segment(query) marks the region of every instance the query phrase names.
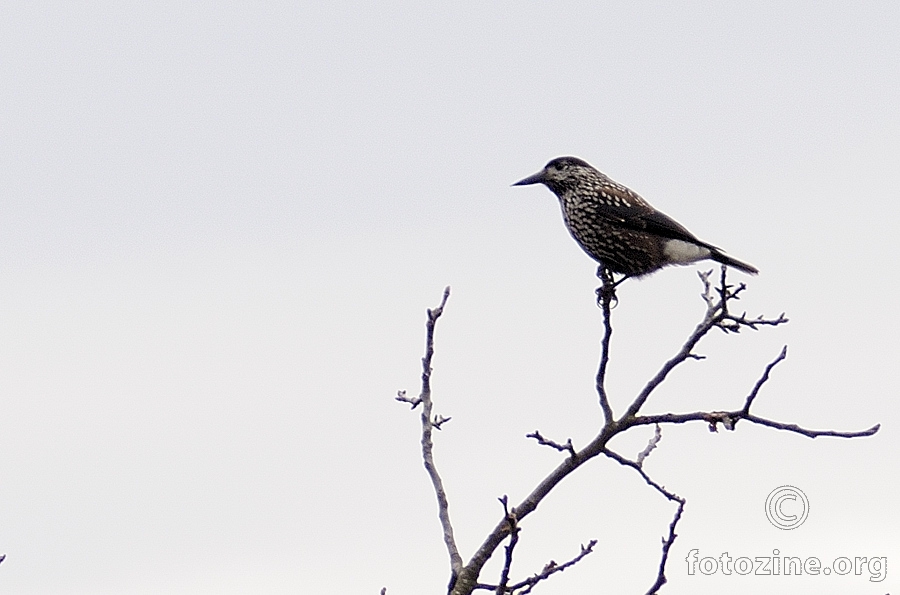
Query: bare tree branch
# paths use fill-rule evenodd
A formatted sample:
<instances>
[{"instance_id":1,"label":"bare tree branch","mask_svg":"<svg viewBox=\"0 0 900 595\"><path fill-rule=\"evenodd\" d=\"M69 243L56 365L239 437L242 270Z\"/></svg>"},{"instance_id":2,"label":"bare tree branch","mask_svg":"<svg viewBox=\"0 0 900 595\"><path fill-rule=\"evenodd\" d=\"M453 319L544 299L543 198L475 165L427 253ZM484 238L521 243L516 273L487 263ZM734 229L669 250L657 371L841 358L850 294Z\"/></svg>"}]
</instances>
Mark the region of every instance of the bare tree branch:
<instances>
[{"instance_id":1,"label":"bare tree branch","mask_svg":"<svg viewBox=\"0 0 900 595\"><path fill-rule=\"evenodd\" d=\"M513 555L522 522L563 479L600 453L636 470L645 482L677 505L667 536L662 539L662 554L656 579L648 594L656 593L666 582L665 570L669 551L677 536L675 530L684 510L685 500L657 483L642 469L643 463L661 440L661 425L703 421L715 432L719 423L731 431L742 420L811 437L826 436L853 438L872 435L879 430L879 424L865 431L849 432L805 429L799 426L758 417L749 411L775 366L786 358L786 347L765 369L739 410L638 415L648 398L676 367L688 360L701 360L705 357L694 353L695 346L715 327L728 334L736 333L745 328L756 330L763 326L777 326L788 322L783 313L776 318L748 318L745 312L737 316L730 311L730 303L738 299L747 286L727 284L726 269L722 267L718 285L714 288L710 280L712 271L699 274L704 287L702 295L707 311L677 353L662 366L630 403L622 417L615 420L605 385L612 332L611 318L617 284L607 270L598 270L603 286L596 291L604 320L604 331L595 388L604 414L604 424L591 442L579 450L575 449L570 438L565 445L546 438L537 431L527 435L542 444L570 455L554 469L514 508L508 508L508 499L503 496L504 516L465 565L456 547L450 522L446 495L433 461L431 431L450 419L433 415L430 382L434 327L449 297L449 286L445 291L441 304L437 309L428 311L426 354L423 360L422 391L418 398L407 397L405 392L398 393L397 400L415 407L422 403L422 444L423 458L437 496L440 518L451 563L451 578L449 589L450 595L470 595L474 589L491 590L501 595L530 592L535 584L576 563L592 551L596 541L592 541L573 559L561 566L551 561L541 572L519 583L508 584ZM634 426L656 425L654 436L634 462L606 448L608 440ZM481 570L506 537L510 538L499 583L491 585L477 581Z\"/></svg>"},{"instance_id":2,"label":"bare tree branch","mask_svg":"<svg viewBox=\"0 0 900 595\"><path fill-rule=\"evenodd\" d=\"M702 272L699 275L704 285L703 298L707 305L707 310L703 319L697 326L675 356L666 362L660 370L645 386L629 407L622 419L626 419L636 415L652 392L660 385L674 368L688 359L703 359L692 353L695 346L711 329L717 327L727 332L737 333L743 326L756 330L759 325L777 326L788 322L783 313L776 319L767 319L761 316L755 319L747 319L746 315L736 316L730 314L728 307L729 301L739 299L739 295L746 287L743 283L735 287L726 283L726 267L722 266L720 286L715 290L719 297L714 297L709 278L712 271Z\"/></svg>"},{"instance_id":3,"label":"bare tree branch","mask_svg":"<svg viewBox=\"0 0 900 595\"><path fill-rule=\"evenodd\" d=\"M593 441L557 466L520 504L515 507L519 523L530 514L550 491L569 474L586 462L601 453L604 446L615 433L614 424L607 424ZM508 525L504 518L488 536L460 573L450 592L454 595L468 595L475 587L481 569L508 533Z\"/></svg>"},{"instance_id":4,"label":"bare tree branch","mask_svg":"<svg viewBox=\"0 0 900 595\"><path fill-rule=\"evenodd\" d=\"M744 406L741 410L729 411L697 412L676 414L672 413L652 415L637 416L628 421L628 425L643 425L668 423L673 424L679 424L694 421L702 421L708 423L711 431L716 431L716 426L720 423L729 430L734 430L738 421L744 419L750 422L781 430L797 433L811 438L822 437L831 437L854 438L870 436L876 433L880 428L880 423L863 431L842 432L831 430L814 430L803 428L795 424L788 424L767 419L751 414L749 410L764 384L768 381L771 372L775 366L786 359L787 347L785 346L777 357L767 365L764 371L745 400Z\"/></svg>"},{"instance_id":5,"label":"bare tree branch","mask_svg":"<svg viewBox=\"0 0 900 595\"><path fill-rule=\"evenodd\" d=\"M426 346L425 355L422 360L421 392L418 399L409 400L405 395L405 390L398 394L397 400L410 403L413 409L420 403L424 406L421 414L422 434L421 442L424 465L431 479L438 503L439 515L444 537L444 541L449 555L452 575L451 582L455 582L455 578L463 568L463 562L457 548L449 515L449 504L443 484L434 462L433 453L432 428L440 429L440 425L449 419L432 417L433 402L431 396L430 378L432 371L431 363L434 352L434 334L436 323L442 314L450 293L449 285L444 291L440 305L436 308L427 310L426 335Z\"/></svg>"}]
</instances>

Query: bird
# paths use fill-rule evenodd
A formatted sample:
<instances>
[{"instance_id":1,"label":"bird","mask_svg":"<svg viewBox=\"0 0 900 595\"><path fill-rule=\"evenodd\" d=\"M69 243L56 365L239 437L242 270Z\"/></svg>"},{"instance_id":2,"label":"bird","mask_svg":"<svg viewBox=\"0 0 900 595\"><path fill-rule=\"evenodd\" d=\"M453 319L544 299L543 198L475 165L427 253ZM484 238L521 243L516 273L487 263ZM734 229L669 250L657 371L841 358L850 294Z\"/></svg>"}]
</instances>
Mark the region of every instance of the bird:
<instances>
[{"instance_id":1,"label":"bird","mask_svg":"<svg viewBox=\"0 0 900 595\"><path fill-rule=\"evenodd\" d=\"M552 159L540 172L514 183L513 186L543 184L558 197L567 230L587 254L610 272L624 275L620 282L627 278L644 276L670 265L685 265L708 259L753 275L758 273L758 268L725 254L720 248L699 239L679 223L653 207L637 193L610 178L579 158L567 156Z\"/></svg>"}]
</instances>

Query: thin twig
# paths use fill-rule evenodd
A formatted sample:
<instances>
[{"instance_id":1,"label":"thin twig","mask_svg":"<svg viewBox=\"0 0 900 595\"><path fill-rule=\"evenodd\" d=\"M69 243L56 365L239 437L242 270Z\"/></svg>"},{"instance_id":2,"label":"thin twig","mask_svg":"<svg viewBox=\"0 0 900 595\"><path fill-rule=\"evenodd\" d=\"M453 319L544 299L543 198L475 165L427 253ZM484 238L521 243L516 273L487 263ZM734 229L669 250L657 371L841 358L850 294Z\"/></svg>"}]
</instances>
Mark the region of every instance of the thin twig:
<instances>
[{"instance_id":1,"label":"thin twig","mask_svg":"<svg viewBox=\"0 0 900 595\"><path fill-rule=\"evenodd\" d=\"M510 527L509 533L510 537L509 543L505 548L505 557L504 566L501 572L500 580L495 591L496 595L505 595L508 591L507 585L512 564L514 550L518 542L519 530L514 508L511 512L508 506L508 497L505 495L499 499L503 506L505 516Z\"/></svg>"},{"instance_id":2,"label":"thin twig","mask_svg":"<svg viewBox=\"0 0 900 595\"><path fill-rule=\"evenodd\" d=\"M598 269L597 273L603 285L598 290L598 301L602 311L604 326L604 332L601 342L601 355L595 382L601 408L604 414L605 424L613 422L613 414L605 386L605 379L610 353L610 342L612 334L611 317L611 302L615 299L615 290L616 284L613 280L611 272L601 265Z\"/></svg>"},{"instance_id":3,"label":"thin twig","mask_svg":"<svg viewBox=\"0 0 900 595\"><path fill-rule=\"evenodd\" d=\"M589 541L587 545L581 545L580 553L570 560L562 564L558 564L552 560L546 564L540 573L537 573L524 580L507 587L505 593L511 593L524 589L518 595L526 595L532 591L533 587L542 581L547 579L554 574L563 571L579 562L585 557L592 552L598 541L594 539ZM473 589L490 590L497 591L497 586L481 583L476 583Z\"/></svg>"},{"instance_id":4,"label":"thin twig","mask_svg":"<svg viewBox=\"0 0 900 595\"><path fill-rule=\"evenodd\" d=\"M561 452L568 452L573 458L576 454L571 438L568 439L566 444L560 444L552 440L543 437L537 429L534 432L526 435L526 438L534 438L539 444L553 448Z\"/></svg>"},{"instance_id":5,"label":"thin twig","mask_svg":"<svg viewBox=\"0 0 900 595\"><path fill-rule=\"evenodd\" d=\"M662 554L656 578L652 587L648 590L647 595L654 595L667 581L665 572L669 551L677 536L675 529L682 515L686 500L674 493L667 490L649 477L638 462L631 461L608 449L604 449L604 454L625 466L631 467L639 473L646 483L665 496L668 500L676 502L678 506L669 527L668 536L662 539Z\"/></svg>"},{"instance_id":6,"label":"thin twig","mask_svg":"<svg viewBox=\"0 0 900 595\"><path fill-rule=\"evenodd\" d=\"M777 358L767 365L761 377L760 377L747 397L742 411L748 414L752 404L763 385L768 381L770 373L775 366L786 358L787 354L787 346L785 345Z\"/></svg>"},{"instance_id":7,"label":"thin twig","mask_svg":"<svg viewBox=\"0 0 900 595\"><path fill-rule=\"evenodd\" d=\"M744 419L750 422L780 430L788 431L806 436L810 438L825 437L855 438L871 436L878 432L881 424L877 424L866 430L853 432L844 432L829 430L812 430L801 427L795 424L788 424L771 420L748 414Z\"/></svg>"},{"instance_id":8,"label":"thin twig","mask_svg":"<svg viewBox=\"0 0 900 595\"><path fill-rule=\"evenodd\" d=\"M515 507L519 523L529 515L559 482L584 463L600 454L605 444L616 434L611 424L604 426L600 433L592 442L563 461L546 477ZM468 595L476 587L479 574L484 565L509 532L508 524L504 517L491 532L460 573L451 589L452 595Z\"/></svg>"},{"instance_id":9,"label":"thin twig","mask_svg":"<svg viewBox=\"0 0 900 595\"><path fill-rule=\"evenodd\" d=\"M451 421L452 417L446 417L442 416L434 416L431 424L433 428L437 430L441 430L444 423Z\"/></svg>"},{"instance_id":10,"label":"thin twig","mask_svg":"<svg viewBox=\"0 0 900 595\"><path fill-rule=\"evenodd\" d=\"M405 390L399 390L395 399L400 402L404 402L410 404L411 409L415 409L422 402L421 398L417 397L408 397Z\"/></svg>"},{"instance_id":11,"label":"thin twig","mask_svg":"<svg viewBox=\"0 0 900 595\"><path fill-rule=\"evenodd\" d=\"M726 267L722 266L720 285L715 291L719 298L714 297L709 278L711 271L699 274L704 286L702 296L707 305L707 310L703 320L695 328L677 354L665 363L659 371L645 386L628 408L626 412L619 421L625 423L639 412L652 392L662 383L673 369L688 359L702 359L692 352L698 342L713 328L718 327L728 332L737 332L743 327L754 329L761 325L770 326L777 326L788 322L783 313L778 318L768 319L761 316L754 319L747 319L746 315L736 316L729 313L728 301L739 299L739 294L747 287L742 283L734 289L726 281Z\"/></svg>"},{"instance_id":12,"label":"thin twig","mask_svg":"<svg viewBox=\"0 0 900 595\"><path fill-rule=\"evenodd\" d=\"M872 436L880 430L880 423L865 430L845 432L829 430L815 430L804 428L795 424L787 424L745 413L741 410L730 411L707 412L701 411L686 413L670 413L638 416L629 421L629 426L660 424L681 424L696 421L701 421L713 425L721 423L728 429L734 429L735 423L742 419L749 422L781 430L793 432L810 438L825 437L854 438Z\"/></svg>"},{"instance_id":13,"label":"thin twig","mask_svg":"<svg viewBox=\"0 0 900 595\"><path fill-rule=\"evenodd\" d=\"M682 501L683 499L675 493L671 492L653 480L637 463L626 458L614 451L604 448L603 454L624 466L627 466L637 471L644 481L663 495L668 499L674 501Z\"/></svg>"},{"instance_id":14,"label":"thin twig","mask_svg":"<svg viewBox=\"0 0 900 595\"><path fill-rule=\"evenodd\" d=\"M644 450L639 453L636 460L636 464L638 467L642 467L643 462L657 446L662 437L661 429L660 425L656 425L654 435L650 440Z\"/></svg>"},{"instance_id":15,"label":"thin twig","mask_svg":"<svg viewBox=\"0 0 900 595\"><path fill-rule=\"evenodd\" d=\"M581 549L579 554L570 560L562 564L558 565L552 560L547 564L541 572L523 581L512 586L510 590L513 591L526 587L519 595L528 595L539 582L547 579L554 574L563 571L579 562L586 556L591 553L598 542L594 538L585 545L581 545Z\"/></svg>"},{"instance_id":16,"label":"thin twig","mask_svg":"<svg viewBox=\"0 0 900 595\"><path fill-rule=\"evenodd\" d=\"M436 426L432 418L432 412L433 404L431 396L430 379L432 371L431 364L434 351L434 332L436 323L442 314L450 293L449 285L444 291L441 303L437 308L427 311L428 319L426 323L426 351L423 359L422 386L419 399L423 406L421 415L422 433L421 441L424 464L432 482L438 503L438 512L443 531L445 544L449 555L453 582L463 568L463 562L456 545L449 515L449 504L441 479L434 462L433 453L432 428Z\"/></svg>"},{"instance_id":17,"label":"thin twig","mask_svg":"<svg viewBox=\"0 0 900 595\"><path fill-rule=\"evenodd\" d=\"M767 365L762 374L745 400L744 406L741 410L729 411L695 412L678 414L672 413L638 416L631 418L626 425L673 424L678 424L694 421L702 421L708 423L711 431L716 431L716 426L720 423L729 430L734 430L738 421L743 420L776 429L797 433L811 438L827 437L856 438L870 436L876 433L880 428L880 423L863 431L842 432L831 430L815 430L804 428L795 424L788 424L767 419L751 414L750 409L764 384L769 380L771 373L775 366L786 359L787 347L785 346L776 358Z\"/></svg>"},{"instance_id":18,"label":"thin twig","mask_svg":"<svg viewBox=\"0 0 900 595\"><path fill-rule=\"evenodd\" d=\"M675 529L682 515L685 504L685 500L679 500L677 509L669 526L669 532L667 537L662 540L662 553L656 580L647 593L647 595L656 595L661 587L667 582L665 572L669 551L677 536Z\"/></svg>"}]
</instances>

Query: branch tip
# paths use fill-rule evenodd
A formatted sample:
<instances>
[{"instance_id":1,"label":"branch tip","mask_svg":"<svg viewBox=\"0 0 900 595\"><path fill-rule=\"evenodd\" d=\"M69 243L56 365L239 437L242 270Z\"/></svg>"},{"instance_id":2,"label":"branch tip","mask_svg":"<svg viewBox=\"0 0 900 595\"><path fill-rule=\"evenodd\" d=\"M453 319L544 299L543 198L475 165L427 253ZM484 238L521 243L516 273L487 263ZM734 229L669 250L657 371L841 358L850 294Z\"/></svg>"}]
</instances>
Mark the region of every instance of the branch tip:
<instances>
[{"instance_id":1,"label":"branch tip","mask_svg":"<svg viewBox=\"0 0 900 595\"><path fill-rule=\"evenodd\" d=\"M541 445L547 446L561 452L568 452L572 458L576 458L577 454L570 438L568 438L566 444L560 444L552 440L543 437L537 429L534 432L526 435L526 438L533 438Z\"/></svg>"},{"instance_id":2,"label":"branch tip","mask_svg":"<svg viewBox=\"0 0 900 595\"><path fill-rule=\"evenodd\" d=\"M396 401L403 402L410 404L410 409L415 409L418 405L422 403L422 399L418 397L414 398L412 397L408 397L405 390L399 390L395 399Z\"/></svg>"}]
</instances>

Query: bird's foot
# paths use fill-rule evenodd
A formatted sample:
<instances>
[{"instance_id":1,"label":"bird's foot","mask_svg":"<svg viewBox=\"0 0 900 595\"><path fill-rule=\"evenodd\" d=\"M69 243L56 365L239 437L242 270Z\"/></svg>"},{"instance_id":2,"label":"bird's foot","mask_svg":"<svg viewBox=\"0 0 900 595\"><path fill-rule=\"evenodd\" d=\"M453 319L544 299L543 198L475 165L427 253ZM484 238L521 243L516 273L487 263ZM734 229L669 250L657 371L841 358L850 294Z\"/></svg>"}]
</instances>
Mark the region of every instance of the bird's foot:
<instances>
[{"instance_id":1,"label":"bird's foot","mask_svg":"<svg viewBox=\"0 0 900 595\"><path fill-rule=\"evenodd\" d=\"M598 267L597 274L603 284L596 289L597 301L597 305L602 308L606 304L613 309L618 303L618 299L616 293L617 286L627 279L630 275L624 275L620 280L615 280L614 275L609 269L601 265Z\"/></svg>"},{"instance_id":2,"label":"bird's foot","mask_svg":"<svg viewBox=\"0 0 900 595\"><path fill-rule=\"evenodd\" d=\"M618 303L618 299L615 292L615 285L604 285L595 289L597 297L597 307L603 308L605 303L609 304L609 308L615 308Z\"/></svg>"}]
</instances>

